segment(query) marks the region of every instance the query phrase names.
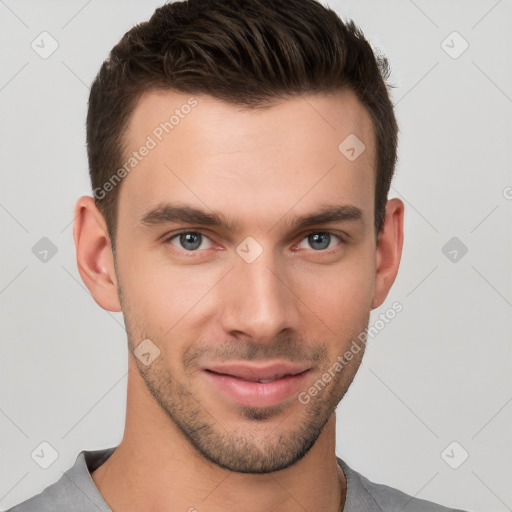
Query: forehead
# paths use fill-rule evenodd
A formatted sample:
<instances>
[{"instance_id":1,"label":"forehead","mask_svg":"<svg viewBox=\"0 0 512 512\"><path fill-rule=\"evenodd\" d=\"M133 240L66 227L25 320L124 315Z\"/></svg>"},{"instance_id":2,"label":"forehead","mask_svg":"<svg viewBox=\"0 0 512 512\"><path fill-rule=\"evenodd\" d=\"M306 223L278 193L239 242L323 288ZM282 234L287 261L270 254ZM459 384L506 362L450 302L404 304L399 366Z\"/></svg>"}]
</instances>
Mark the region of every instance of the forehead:
<instances>
[{"instance_id":1,"label":"forehead","mask_svg":"<svg viewBox=\"0 0 512 512\"><path fill-rule=\"evenodd\" d=\"M131 117L125 137L126 161L131 160L119 197L119 218L134 222L148 209L167 202L176 201L218 211L225 211L227 216L239 218L242 222L250 218L271 224L273 214L281 216L292 209L305 211L320 203L339 204L349 203L365 211L367 216L373 215L373 197L375 177L375 145L372 124L368 112L351 91L347 90L331 94L303 95L280 101L265 109L246 109L220 101L207 95L192 95L168 91L152 91L141 96Z\"/></svg>"}]
</instances>

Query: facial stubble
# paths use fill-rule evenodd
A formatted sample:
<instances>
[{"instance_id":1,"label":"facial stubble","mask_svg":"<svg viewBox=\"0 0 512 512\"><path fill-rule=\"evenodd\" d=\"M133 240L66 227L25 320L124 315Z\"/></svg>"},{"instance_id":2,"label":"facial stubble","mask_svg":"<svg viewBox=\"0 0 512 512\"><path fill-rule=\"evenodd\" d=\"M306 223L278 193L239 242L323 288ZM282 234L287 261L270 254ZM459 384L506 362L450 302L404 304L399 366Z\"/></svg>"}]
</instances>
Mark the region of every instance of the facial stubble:
<instances>
[{"instance_id":1,"label":"facial stubble","mask_svg":"<svg viewBox=\"0 0 512 512\"><path fill-rule=\"evenodd\" d=\"M292 465L304 457L314 445L326 424L350 386L360 365L364 352L364 346L339 372L306 404L299 403L297 397L273 407L259 408L236 405L232 408L240 419L239 428L227 429L225 420L213 406L178 379L166 365L166 348L173 345L150 334L147 328L134 330L131 325L133 318L119 288L127 332L130 353L149 392L181 434L203 458L216 465L234 472L259 474L282 470ZM143 339L150 339L162 352L150 365L146 365L133 355L136 347ZM308 381L310 386L321 380L321 376L333 366L333 362L329 361L325 348L317 353L324 354L315 371L316 379ZM351 340L345 340L337 346L344 347L349 346ZM364 326L368 326L369 314Z\"/></svg>"}]
</instances>

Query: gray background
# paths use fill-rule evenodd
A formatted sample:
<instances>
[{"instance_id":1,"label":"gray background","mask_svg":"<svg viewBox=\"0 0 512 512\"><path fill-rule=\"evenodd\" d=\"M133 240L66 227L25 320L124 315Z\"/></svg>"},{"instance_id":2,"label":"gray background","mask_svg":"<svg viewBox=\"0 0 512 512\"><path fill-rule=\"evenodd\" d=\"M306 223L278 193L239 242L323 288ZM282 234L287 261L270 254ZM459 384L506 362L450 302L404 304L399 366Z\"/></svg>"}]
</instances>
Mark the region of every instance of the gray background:
<instances>
[{"instance_id":1,"label":"gray background","mask_svg":"<svg viewBox=\"0 0 512 512\"><path fill-rule=\"evenodd\" d=\"M511 1L354 0L329 2L344 18L354 18L375 46L389 57L392 68L393 97L401 131L397 174L389 197L400 197L406 205L404 254L398 278L385 304L373 314L371 323L396 300L405 308L371 341L360 372L338 410L337 454L370 479L396 487L418 497L473 511L512 511L512 476L511 287L512 131ZM99 309L82 283L76 267L72 234L73 207L78 195L90 194L85 147L85 119L89 85L111 47L132 25L148 18L159 2L76 0L64 2L0 0L1 69L0 74L1 163L0 212L1 265L0 270L1 355L0 360L0 509L7 509L57 480L83 449L98 449L118 444L123 434L126 394L127 351L122 316ZM48 469L42 469L30 456L45 441L54 447L59 456ZM39 52L51 50L52 41L42 33L47 30L59 47L45 60L30 46L34 40ZM58 250L42 259L46 236Z\"/></svg>"}]
</instances>

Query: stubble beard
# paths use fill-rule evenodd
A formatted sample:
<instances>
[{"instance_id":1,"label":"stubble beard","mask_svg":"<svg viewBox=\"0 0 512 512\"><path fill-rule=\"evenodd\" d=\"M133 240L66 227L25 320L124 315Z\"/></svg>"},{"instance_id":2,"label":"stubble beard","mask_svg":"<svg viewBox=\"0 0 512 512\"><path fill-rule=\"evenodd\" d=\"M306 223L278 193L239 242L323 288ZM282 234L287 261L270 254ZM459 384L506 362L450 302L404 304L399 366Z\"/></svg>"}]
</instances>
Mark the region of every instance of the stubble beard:
<instances>
[{"instance_id":1,"label":"stubble beard","mask_svg":"<svg viewBox=\"0 0 512 512\"><path fill-rule=\"evenodd\" d=\"M259 408L237 405L235 409L240 418L240 427L233 430L227 430L223 425L223 418L203 399L199 400L180 382L172 376L170 370L161 364L166 361L160 356L149 367L134 358L140 374L148 390L168 417L176 426L188 442L207 460L216 465L234 472L247 473L267 473L284 469L292 465L304 457L314 445L326 424L348 389L359 366L364 352L362 349L352 361L334 376L333 380L306 404L302 404L295 398L291 404L287 402L273 407ZM318 380L331 364L316 373Z\"/></svg>"},{"instance_id":2,"label":"stubble beard","mask_svg":"<svg viewBox=\"0 0 512 512\"><path fill-rule=\"evenodd\" d=\"M158 357L147 367L132 354L137 344L134 340L150 339L160 348L166 347L165 343L148 335L143 337L130 329L128 310L119 289L124 314L130 353L149 392L185 438L203 458L218 466L234 472L260 474L282 470L294 464L305 456L314 445L328 421L350 386L363 358L364 346L342 370L334 374L333 379L306 404L300 403L296 397L291 404L287 402L273 407L259 408L236 405L236 410L240 418L240 427L230 431L223 426L223 418L218 418L218 413L203 400L199 400L185 385L172 376L170 369L165 367L165 357ZM324 357L319 365L314 382L318 382L321 376L331 368L333 363ZM364 323L367 328L369 320L369 312ZM349 347L351 336L349 342L339 346ZM292 427L287 426L291 421Z\"/></svg>"}]
</instances>

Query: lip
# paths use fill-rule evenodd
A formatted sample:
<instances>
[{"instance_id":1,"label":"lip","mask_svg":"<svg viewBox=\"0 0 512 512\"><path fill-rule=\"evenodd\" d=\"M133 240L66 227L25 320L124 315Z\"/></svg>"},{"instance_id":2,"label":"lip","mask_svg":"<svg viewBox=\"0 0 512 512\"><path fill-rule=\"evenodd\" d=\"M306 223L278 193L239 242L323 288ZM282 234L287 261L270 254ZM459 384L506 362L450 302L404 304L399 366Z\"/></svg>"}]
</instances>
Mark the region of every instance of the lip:
<instances>
[{"instance_id":1,"label":"lip","mask_svg":"<svg viewBox=\"0 0 512 512\"><path fill-rule=\"evenodd\" d=\"M235 363L210 365L204 369L217 373L230 376L249 381L253 381L273 379L283 377L289 375L296 375L310 368L309 366L303 364L301 365L288 362L278 362L259 364L243 362Z\"/></svg>"},{"instance_id":2,"label":"lip","mask_svg":"<svg viewBox=\"0 0 512 512\"><path fill-rule=\"evenodd\" d=\"M262 365L243 363L234 363L218 365L211 365L203 369L206 377L215 387L231 400L240 405L255 407L271 407L279 404L299 391L306 376L310 370L310 366L283 362L275 362ZM262 380L268 380L274 379L270 382L258 382Z\"/></svg>"}]
</instances>

